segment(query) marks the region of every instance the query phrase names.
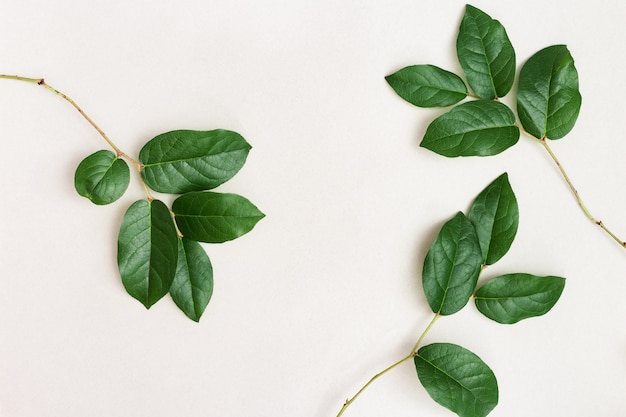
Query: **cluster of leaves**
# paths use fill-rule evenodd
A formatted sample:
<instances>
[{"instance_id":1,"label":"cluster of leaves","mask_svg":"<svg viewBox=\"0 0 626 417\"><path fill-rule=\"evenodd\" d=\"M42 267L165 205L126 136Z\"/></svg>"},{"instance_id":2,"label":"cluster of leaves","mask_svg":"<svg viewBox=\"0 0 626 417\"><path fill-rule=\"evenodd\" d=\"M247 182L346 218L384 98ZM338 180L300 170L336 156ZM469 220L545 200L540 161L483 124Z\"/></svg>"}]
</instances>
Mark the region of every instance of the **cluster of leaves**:
<instances>
[{"instance_id":1,"label":"cluster of leaves","mask_svg":"<svg viewBox=\"0 0 626 417\"><path fill-rule=\"evenodd\" d=\"M159 135L147 142L139 154L138 165L148 198L134 202L125 213L118 237L118 265L123 285L128 293L148 308L169 293L176 304L191 320L199 321L211 297L213 290L213 273L210 259L199 242L220 243L235 239L250 231L265 215L245 197L233 194L208 191L231 179L243 166L251 147L243 137L235 132L224 130L199 131L177 130ZM98 205L109 204L119 199L127 190L130 179L130 170L126 161L111 151L101 150L83 159L75 172L75 187L78 193ZM162 201L152 198L149 189L162 193L179 195L173 202L171 210Z\"/></svg>"},{"instance_id":2,"label":"cluster of leaves","mask_svg":"<svg viewBox=\"0 0 626 417\"><path fill-rule=\"evenodd\" d=\"M514 112L499 100L510 92L515 81L516 57L514 49L502 24L477 8L467 5L460 27L456 43L457 57L472 93L460 76L433 65L416 65L406 67L386 77L387 82L401 98L419 107L445 107L454 105L469 97L476 99L457 105L431 122L425 133L420 146L447 157L497 155L517 143L520 133ZM566 45L553 45L541 50L528 59L522 67L519 75L517 95L517 114L525 132L539 140L563 138L574 127L581 105L577 71L572 57Z\"/></svg>"},{"instance_id":3,"label":"cluster of leaves","mask_svg":"<svg viewBox=\"0 0 626 417\"><path fill-rule=\"evenodd\" d=\"M443 225L425 258L423 269L423 287L428 303L436 316L446 316L458 312L473 298L476 307L483 315L499 323L511 324L547 313L559 299L565 284L564 278L553 276L537 276L525 273L514 273L498 276L489 280L483 285L477 286L479 276L485 267L498 261L507 253L516 235L518 224L518 207L516 198L505 173L498 177L477 196L466 216L461 211ZM494 373L478 356L463 347L449 343L433 343L422 347L414 353L414 362L420 382L435 401L462 417L485 417L498 403L498 386Z\"/></svg>"}]
</instances>

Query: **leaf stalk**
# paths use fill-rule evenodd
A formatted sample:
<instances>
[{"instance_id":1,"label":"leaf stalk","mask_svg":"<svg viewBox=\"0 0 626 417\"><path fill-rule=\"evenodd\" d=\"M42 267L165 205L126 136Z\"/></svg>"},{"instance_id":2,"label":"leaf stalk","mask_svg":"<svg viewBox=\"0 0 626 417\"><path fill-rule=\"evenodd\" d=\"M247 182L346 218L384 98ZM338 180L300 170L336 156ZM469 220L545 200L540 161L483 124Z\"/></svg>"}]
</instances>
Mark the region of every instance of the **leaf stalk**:
<instances>
[{"instance_id":1,"label":"leaf stalk","mask_svg":"<svg viewBox=\"0 0 626 417\"><path fill-rule=\"evenodd\" d=\"M153 201L153 198L141 175L141 171L143 170L143 164L122 151L106 134L84 111L75 101L49 84L45 82L44 78L32 78L15 75L10 75L0 74L0 79L8 79L32 83L39 85L59 96L72 105L81 115L100 135L115 152L118 158L123 157L136 167L136 168L140 174L140 178L149 201Z\"/></svg>"},{"instance_id":2,"label":"leaf stalk","mask_svg":"<svg viewBox=\"0 0 626 417\"><path fill-rule=\"evenodd\" d=\"M341 417L346 410L360 395L363 392L376 380L383 375L407 361L415 357L417 354L418 349L426 335L430 330L441 315L437 312L426 328L419 337L410 354L394 363L375 375L355 394L345 402L336 417Z\"/></svg>"},{"instance_id":3,"label":"leaf stalk","mask_svg":"<svg viewBox=\"0 0 626 417\"><path fill-rule=\"evenodd\" d=\"M556 165L574 196L578 204L588 219L597 225L622 247L626 248L626 242L617 236L600 220L596 219L587 208L573 184L564 168L548 144L546 138L538 139L532 137L540 143L550 156L553 161Z\"/></svg>"}]
</instances>

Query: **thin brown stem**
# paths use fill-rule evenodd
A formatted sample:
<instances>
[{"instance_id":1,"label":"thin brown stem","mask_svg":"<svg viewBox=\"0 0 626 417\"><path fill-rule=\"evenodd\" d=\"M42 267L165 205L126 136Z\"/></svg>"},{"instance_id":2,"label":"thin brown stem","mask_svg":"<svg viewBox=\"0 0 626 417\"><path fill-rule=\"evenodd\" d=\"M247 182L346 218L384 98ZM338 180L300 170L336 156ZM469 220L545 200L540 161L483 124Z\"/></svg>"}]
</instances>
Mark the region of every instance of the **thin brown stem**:
<instances>
[{"instance_id":1,"label":"thin brown stem","mask_svg":"<svg viewBox=\"0 0 626 417\"><path fill-rule=\"evenodd\" d=\"M556 165L570 189L580 207L589 220L600 227L603 230L614 240L623 247L626 248L626 242L615 235L602 221L595 218L586 207L577 190L574 186L567 173L562 165L548 144L546 139L544 138L538 141L548 153Z\"/></svg>"},{"instance_id":2,"label":"thin brown stem","mask_svg":"<svg viewBox=\"0 0 626 417\"><path fill-rule=\"evenodd\" d=\"M355 395L346 401L337 415L337 417L341 417L348 407L358 398L360 394L364 391L377 379L381 376L400 365L406 361L407 361L414 357L412 353L391 365L382 371L373 376Z\"/></svg>"},{"instance_id":3,"label":"thin brown stem","mask_svg":"<svg viewBox=\"0 0 626 417\"><path fill-rule=\"evenodd\" d=\"M364 391L376 380L381 376L395 368L405 362L413 358L417 355L417 351L424 338L441 315L436 314L421 335L411 351L411 353L405 357L397 361L372 377L357 393L350 398L346 400L336 417L341 417L346 410L360 395Z\"/></svg>"},{"instance_id":4,"label":"thin brown stem","mask_svg":"<svg viewBox=\"0 0 626 417\"><path fill-rule=\"evenodd\" d=\"M140 174L140 178L147 196L148 200L152 200L153 198L141 175L144 165L124 152L117 146L113 142L99 126L83 111L81 107L77 105L75 101L65 94L61 92L45 82L44 78L31 78L14 75L6 75L0 74L0 79L9 79L26 82L33 83L41 86L61 97L73 106L81 115L100 135L116 153L118 157L124 158L134 165Z\"/></svg>"}]
</instances>

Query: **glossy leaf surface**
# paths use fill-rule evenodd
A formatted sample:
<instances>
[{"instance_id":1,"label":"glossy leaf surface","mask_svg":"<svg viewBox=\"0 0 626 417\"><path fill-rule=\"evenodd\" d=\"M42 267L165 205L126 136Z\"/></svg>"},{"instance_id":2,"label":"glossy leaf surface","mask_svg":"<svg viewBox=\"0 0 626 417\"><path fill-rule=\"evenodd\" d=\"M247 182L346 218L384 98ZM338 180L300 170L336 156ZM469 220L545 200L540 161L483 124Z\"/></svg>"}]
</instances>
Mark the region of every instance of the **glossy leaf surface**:
<instances>
[{"instance_id":1,"label":"glossy leaf surface","mask_svg":"<svg viewBox=\"0 0 626 417\"><path fill-rule=\"evenodd\" d=\"M140 151L139 160L144 166L142 174L147 185L154 190L165 193L179 194L191 191L200 191L214 188L232 178L241 168L244 164L251 147L242 136L235 132L224 130L201 131L183 130L176 130L159 135L148 142Z\"/></svg>"},{"instance_id":2,"label":"glossy leaf surface","mask_svg":"<svg viewBox=\"0 0 626 417\"><path fill-rule=\"evenodd\" d=\"M178 240L178 264L175 277L170 288L170 294L176 305L191 319L198 322L210 300L213 290L213 269L209 258L204 250L199 243L183 237Z\"/></svg>"},{"instance_id":3,"label":"glossy leaf surface","mask_svg":"<svg viewBox=\"0 0 626 417\"><path fill-rule=\"evenodd\" d=\"M457 345L446 343L434 343L420 348L414 361L419 380L433 400L452 411L461 417L486 417L498 403L498 388L497 381L493 372L478 356L468 350Z\"/></svg>"},{"instance_id":4,"label":"glossy leaf surface","mask_svg":"<svg viewBox=\"0 0 626 417\"><path fill-rule=\"evenodd\" d=\"M516 67L515 51L502 24L477 8L467 5L460 27L456 45L458 58L467 78L469 85L477 96L484 99L492 99L506 95L510 90L514 82Z\"/></svg>"},{"instance_id":5,"label":"glossy leaf surface","mask_svg":"<svg viewBox=\"0 0 626 417\"><path fill-rule=\"evenodd\" d=\"M384 78L400 97L412 104L421 107L445 107L456 103L467 97L467 88L460 77L452 73L432 65L414 65L402 69Z\"/></svg>"},{"instance_id":6,"label":"glossy leaf surface","mask_svg":"<svg viewBox=\"0 0 626 417\"><path fill-rule=\"evenodd\" d=\"M165 204L158 200L149 201L141 200L132 204L126 212L123 219L118 239L118 265L124 287L130 295L149 308L161 298L168 293L177 268L178 246L178 239L176 229L170 213Z\"/></svg>"},{"instance_id":7,"label":"glossy leaf surface","mask_svg":"<svg viewBox=\"0 0 626 417\"><path fill-rule=\"evenodd\" d=\"M464 214L459 212L456 216L444 224L425 258L423 269L423 286L426 297L433 312L443 315L450 315L462 309L467 303L475 289L482 264L481 250L474 227Z\"/></svg>"},{"instance_id":8,"label":"glossy leaf surface","mask_svg":"<svg viewBox=\"0 0 626 417\"><path fill-rule=\"evenodd\" d=\"M487 317L497 322L505 324L512 324L524 319L544 315L554 306L560 297L564 288L565 282L564 278L553 276L541 277L528 274L519 273L500 276L489 281L477 290L475 296L475 303L479 311Z\"/></svg>"},{"instance_id":9,"label":"glossy leaf surface","mask_svg":"<svg viewBox=\"0 0 626 417\"><path fill-rule=\"evenodd\" d=\"M245 197L234 194L207 192L193 192L182 195L173 202L173 210L178 228L184 236L192 240L210 243L219 243L235 239L250 231L265 215Z\"/></svg>"},{"instance_id":10,"label":"glossy leaf surface","mask_svg":"<svg viewBox=\"0 0 626 417\"><path fill-rule=\"evenodd\" d=\"M491 265L503 257L508 251L515 237L518 228L519 214L517 201L508 179L508 175L504 173L487 186L475 199L468 213L468 217L475 227L481 247L484 264Z\"/></svg>"},{"instance_id":11,"label":"glossy leaf surface","mask_svg":"<svg viewBox=\"0 0 626 417\"><path fill-rule=\"evenodd\" d=\"M78 194L91 200L94 204L101 205L109 204L117 200L124 194L128 187L130 179L129 167L125 161L117 157L113 152L106 150L100 150L87 157L79 164L75 173L75 188Z\"/></svg>"},{"instance_id":12,"label":"glossy leaf surface","mask_svg":"<svg viewBox=\"0 0 626 417\"><path fill-rule=\"evenodd\" d=\"M486 100L478 100L460 104L434 120L428 127L420 146L447 157L470 156L488 156L500 153L517 143L519 136L519 130L515 123L515 114L505 105L496 101Z\"/></svg>"},{"instance_id":13,"label":"glossy leaf surface","mask_svg":"<svg viewBox=\"0 0 626 417\"><path fill-rule=\"evenodd\" d=\"M578 74L571 54L565 45L554 45L541 50L531 57L523 66L520 72L517 105L517 111L522 125L527 132L539 139L543 138L554 139L561 138L571 131L577 119L580 109L582 100L579 90Z\"/></svg>"}]
</instances>

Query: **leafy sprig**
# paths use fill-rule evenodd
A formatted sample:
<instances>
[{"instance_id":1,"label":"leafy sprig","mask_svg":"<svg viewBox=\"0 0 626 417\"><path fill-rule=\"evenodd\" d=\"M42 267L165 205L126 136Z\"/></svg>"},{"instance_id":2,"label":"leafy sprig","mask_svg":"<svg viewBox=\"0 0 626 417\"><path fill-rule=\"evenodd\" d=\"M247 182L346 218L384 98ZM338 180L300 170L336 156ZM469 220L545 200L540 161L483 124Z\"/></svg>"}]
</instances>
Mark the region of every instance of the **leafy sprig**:
<instances>
[{"instance_id":1,"label":"leafy sprig","mask_svg":"<svg viewBox=\"0 0 626 417\"><path fill-rule=\"evenodd\" d=\"M617 237L605 224L590 213L562 165L550 147L547 141L563 138L572 130L579 114L582 100L579 88L578 73L572 56L566 45L551 45L537 52L525 62L519 73L516 103L517 123L514 110L499 100L510 92L515 81L516 56L515 51L502 24L477 8L467 4L458 33L456 44L457 57L471 91L460 76L433 65L414 65L406 67L386 77L387 82L401 98L418 107L454 107L431 122L425 133L420 146L446 157L475 156L489 156L499 154L517 143L521 132L543 146L558 168L584 214L625 249L626 241Z\"/></svg>"},{"instance_id":2,"label":"leafy sprig","mask_svg":"<svg viewBox=\"0 0 626 417\"><path fill-rule=\"evenodd\" d=\"M526 273L511 273L492 278L478 287L478 278L488 266L500 260L508 251L516 235L519 219L519 213L517 201L508 179L508 175L504 172L477 195L466 216L460 211L443 225L425 257L422 273L422 283L425 295L434 316L417 341L409 354L374 376L354 395L346 401L336 417L342 416L347 409L376 379L405 362L412 360L419 380L433 400L462 417L485 417L498 403L498 385L494 373L480 357L463 347L450 343L436 343L421 345L426 335L441 317L458 313L472 298L478 311L488 318L498 323L511 324L530 318L545 315L556 303L564 290L565 278L553 276L537 276Z\"/></svg>"},{"instance_id":3,"label":"leafy sprig","mask_svg":"<svg viewBox=\"0 0 626 417\"><path fill-rule=\"evenodd\" d=\"M213 292L213 269L209 257L198 242L221 243L235 239L249 232L265 216L257 207L244 197L234 194L209 191L229 180L242 168L251 149L250 145L239 133L221 129L206 131L178 130L163 133L148 141L141 150L136 160L118 148L104 132L72 99L40 79L0 74L2 78L34 83L66 99L96 130L114 150L100 150L84 158L76 169L74 181L76 192L98 205L110 204L122 197L130 183L130 162L140 174L140 180L145 191L145 198L134 202L126 211L119 231L117 260L122 282L127 292L149 309L154 304L169 293L177 306L192 320L199 321L209 302ZM178 195L170 208L160 200L153 197L152 191Z\"/></svg>"}]
</instances>

